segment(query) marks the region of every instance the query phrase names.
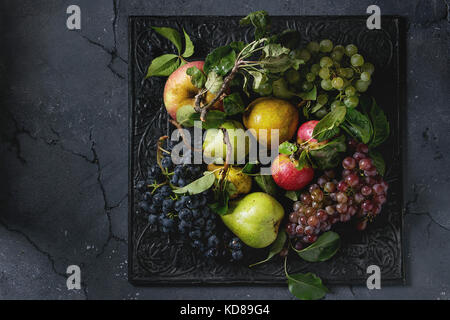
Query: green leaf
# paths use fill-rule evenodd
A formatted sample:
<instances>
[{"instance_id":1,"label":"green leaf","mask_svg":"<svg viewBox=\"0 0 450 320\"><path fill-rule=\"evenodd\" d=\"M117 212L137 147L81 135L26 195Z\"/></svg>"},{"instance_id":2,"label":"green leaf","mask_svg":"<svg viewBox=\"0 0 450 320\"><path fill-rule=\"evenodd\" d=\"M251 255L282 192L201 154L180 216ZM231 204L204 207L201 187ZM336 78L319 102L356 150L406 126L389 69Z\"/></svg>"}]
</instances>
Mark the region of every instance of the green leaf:
<instances>
[{"instance_id":1,"label":"green leaf","mask_svg":"<svg viewBox=\"0 0 450 320\"><path fill-rule=\"evenodd\" d=\"M219 192L219 193L217 202L211 203L213 204L208 205L214 212L220 215L224 215L228 213L229 209L229 196L228 192L217 191Z\"/></svg>"},{"instance_id":2,"label":"green leaf","mask_svg":"<svg viewBox=\"0 0 450 320\"><path fill-rule=\"evenodd\" d=\"M301 153L298 160L297 159L296 169L300 171L305 167L309 165L308 160L308 152L304 149Z\"/></svg>"},{"instance_id":3,"label":"green leaf","mask_svg":"<svg viewBox=\"0 0 450 320\"><path fill-rule=\"evenodd\" d=\"M263 84L267 82L268 79L266 74L260 71L248 70L247 71L248 73L253 76L254 80L253 81L253 88L256 90Z\"/></svg>"},{"instance_id":4,"label":"green leaf","mask_svg":"<svg viewBox=\"0 0 450 320\"><path fill-rule=\"evenodd\" d=\"M182 45L181 37L178 31L172 28L166 27L152 27L156 32L164 37L170 41L174 44L178 51L178 54L180 54Z\"/></svg>"},{"instance_id":5,"label":"green leaf","mask_svg":"<svg viewBox=\"0 0 450 320\"><path fill-rule=\"evenodd\" d=\"M294 201L298 201L299 199L299 195L297 191L295 191L289 190L291 191L286 191L285 193L285 197L286 197L291 200Z\"/></svg>"},{"instance_id":6,"label":"green leaf","mask_svg":"<svg viewBox=\"0 0 450 320\"><path fill-rule=\"evenodd\" d=\"M207 80L205 84L205 88L212 93L217 94L220 90L222 86L224 81L222 77L217 74L216 72L212 71L208 73L208 75Z\"/></svg>"},{"instance_id":7,"label":"green leaf","mask_svg":"<svg viewBox=\"0 0 450 320\"><path fill-rule=\"evenodd\" d=\"M287 237L285 231L281 230L278 233L277 237L273 243L271 245L269 249L269 253L266 259L250 265L249 267L251 267L264 263L268 261L277 254L280 253L283 248L285 243L286 243Z\"/></svg>"},{"instance_id":8,"label":"green leaf","mask_svg":"<svg viewBox=\"0 0 450 320\"><path fill-rule=\"evenodd\" d=\"M235 185L231 182L227 180L226 179L225 190L230 197L237 193L237 189Z\"/></svg>"},{"instance_id":9,"label":"green leaf","mask_svg":"<svg viewBox=\"0 0 450 320\"><path fill-rule=\"evenodd\" d=\"M153 76L168 76L179 67L180 62L178 56L174 54L165 54L152 60L147 72L146 78Z\"/></svg>"},{"instance_id":10,"label":"green leaf","mask_svg":"<svg viewBox=\"0 0 450 320\"><path fill-rule=\"evenodd\" d=\"M298 250L294 249L301 258L309 262L318 262L325 261L333 257L338 250L340 246L340 238L338 234L332 231L324 232L313 244L302 250Z\"/></svg>"},{"instance_id":11,"label":"green leaf","mask_svg":"<svg viewBox=\"0 0 450 320\"><path fill-rule=\"evenodd\" d=\"M178 123L184 127L192 127L194 124L192 118L192 114L196 113L192 105L186 105L179 108L176 113L176 119Z\"/></svg>"},{"instance_id":12,"label":"green leaf","mask_svg":"<svg viewBox=\"0 0 450 320\"><path fill-rule=\"evenodd\" d=\"M235 92L231 94L226 96L223 100L223 104L225 113L230 116L238 114L244 112L245 108L244 102L243 102L241 97L238 92Z\"/></svg>"},{"instance_id":13,"label":"green leaf","mask_svg":"<svg viewBox=\"0 0 450 320\"><path fill-rule=\"evenodd\" d=\"M201 122L200 118L200 114L196 113L192 114L191 119L193 121L198 121L200 122L203 129L219 128L223 123L225 121L226 115L225 113L217 110L209 110L207 114L204 122Z\"/></svg>"},{"instance_id":14,"label":"green leaf","mask_svg":"<svg viewBox=\"0 0 450 320\"><path fill-rule=\"evenodd\" d=\"M270 195L275 196L278 194L278 188L271 175L256 175L254 178L255 181L262 190Z\"/></svg>"},{"instance_id":15,"label":"green leaf","mask_svg":"<svg viewBox=\"0 0 450 320\"><path fill-rule=\"evenodd\" d=\"M369 118L354 108L348 108L345 117L345 121L342 126L345 131L346 131L353 137L365 144L367 144L371 137L371 126Z\"/></svg>"},{"instance_id":16,"label":"green leaf","mask_svg":"<svg viewBox=\"0 0 450 320\"><path fill-rule=\"evenodd\" d=\"M315 127L313 132L313 136L320 142L329 139L330 133L326 133L327 131L334 130L334 131L330 132L336 134L335 128L337 127L344 121L347 109L344 105L340 105L326 115L319 121Z\"/></svg>"},{"instance_id":17,"label":"green leaf","mask_svg":"<svg viewBox=\"0 0 450 320\"><path fill-rule=\"evenodd\" d=\"M260 62L266 70L267 70L272 73L279 73L284 72L293 66L293 60L286 54L282 54L282 55L274 57L271 56L261 59Z\"/></svg>"},{"instance_id":18,"label":"green leaf","mask_svg":"<svg viewBox=\"0 0 450 320\"><path fill-rule=\"evenodd\" d=\"M205 73L209 74L212 70L221 76L225 76L234 66L236 58L236 52L232 49L230 45L219 47L215 49L210 53L208 55L205 60L204 69Z\"/></svg>"},{"instance_id":19,"label":"green leaf","mask_svg":"<svg viewBox=\"0 0 450 320\"><path fill-rule=\"evenodd\" d=\"M296 144L286 141L279 145L279 153L285 154L286 155L290 155L294 153L298 150L298 148Z\"/></svg>"},{"instance_id":20,"label":"green leaf","mask_svg":"<svg viewBox=\"0 0 450 320\"><path fill-rule=\"evenodd\" d=\"M299 299L304 300L317 300L323 298L328 291L328 289L322 284L322 280L313 273L307 273L305 274L286 274L287 279L288 283L288 289L293 295Z\"/></svg>"},{"instance_id":21,"label":"green leaf","mask_svg":"<svg viewBox=\"0 0 450 320\"><path fill-rule=\"evenodd\" d=\"M385 162L381 153L376 150L370 150L369 153L369 155L372 160L375 167L377 171L380 175L384 176L386 167Z\"/></svg>"},{"instance_id":22,"label":"green leaf","mask_svg":"<svg viewBox=\"0 0 450 320\"><path fill-rule=\"evenodd\" d=\"M255 39L259 39L264 37L268 32L270 28L270 18L267 12L262 10L260 11L256 11L249 14L245 17L240 20L240 24L241 26L252 25L255 27Z\"/></svg>"},{"instance_id":23,"label":"green leaf","mask_svg":"<svg viewBox=\"0 0 450 320\"><path fill-rule=\"evenodd\" d=\"M185 39L185 49L183 54L181 55L186 58L191 57L194 52L194 46L189 36L183 28L183 31Z\"/></svg>"},{"instance_id":24,"label":"green leaf","mask_svg":"<svg viewBox=\"0 0 450 320\"><path fill-rule=\"evenodd\" d=\"M173 192L177 194L181 194L188 193L192 195L201 193L202 192L207 190L213 186L215 180L215 176L214 173L210 172L206 172L204 176L181 188L173 190Z\"/></svg>"},{"instance_id":25,"label":"green leaf","mask_svg":"<svg viewBox=\"0 0 450 320\"><path fill-rule=\"evenodd\" d=\"M257 165L257 163L253 163L249 162L250 163L246 163L242 169L242 172L245 174L252 174L254 169Z\"/></svg>"},{"instance_id":26,"label":"green leaf","mask_svg":"<svg viewBox=\"0 0 450 320\"><path fill-rule=\"evenodd\" d=\"M317 89L315 85L309 92L303 92L298 95L298 96L304 100L316 100L317 98Z\"/></svg>"},{"instance_id":27,"label":"green leaf","mask_svg":"<svg viewBox=\"0 0 450 320\"><path fill-rule=\"evenodd\" d=\"M229 44L232 49L237 53L241 52L244 48L245 47L245 43L242 41L234 41Z\"/></svg>"},{"instance_id":28,"label":"green leaf","mask_svg":"<svg viewBox=\"0 0 450 320\"><path fill-rule=\"evenodd\" d=\"M373 136L371 141L369 144L370 147L374 147L378 146L384 142L389 136L390 132L390 128L389 123L385 114L381 108L376 103L375 99L373 99L371 108L370 112L370 116L372 121L373 129Z\"/></svg>"},{"instance_id":29,"label":"green leaf","mask_svg":"<svg viewBox=\"0 0 450 320\"><path fill-rule=\"evenodd\" d=\"M290 52L291 51L287 48L281 46L280 44L271 43L266 45L265 45L262 50L265 55L265 57L278 57L284 54L289 54Z\"/></svg>"},{"instance_id":30,"label":"green leaf","mask_svg":"<svg viewBox=\"0 0 450 320\"><path fill-rule=\"evenodd\" d=\"M324 145L322 145L315 149L310 150L309 154L313 159L315 164L321 169L328 169L333 168L339 165L341 158L339 153L347 151L346 150L345 136L342 135Z\"/></svg>"},{"instance_id":31,"label":"green leaf","mask_svg":"<svg viewBox=\"0 0 450 320\"><path fill-rule=\"evenodd\" d=\"M195 66L191 67L186 70L186 74L190 76L191 78L191 82L195 87L199 88L203 88L205 85L206 81L206 77L204 73L199 69Z\"/></svg>"},{"instance_id":32,"label":"green leaf","mask_svg":"<svg viewBox=\"0 0 450 320\"><path fill-rule=\"evenodd\" d=\"M296 30L290 29L286 29L276 36L278 42L283 46L292 49L296 48L299 46L301 39L301 34Z\"/></svg>"}]
</instances>

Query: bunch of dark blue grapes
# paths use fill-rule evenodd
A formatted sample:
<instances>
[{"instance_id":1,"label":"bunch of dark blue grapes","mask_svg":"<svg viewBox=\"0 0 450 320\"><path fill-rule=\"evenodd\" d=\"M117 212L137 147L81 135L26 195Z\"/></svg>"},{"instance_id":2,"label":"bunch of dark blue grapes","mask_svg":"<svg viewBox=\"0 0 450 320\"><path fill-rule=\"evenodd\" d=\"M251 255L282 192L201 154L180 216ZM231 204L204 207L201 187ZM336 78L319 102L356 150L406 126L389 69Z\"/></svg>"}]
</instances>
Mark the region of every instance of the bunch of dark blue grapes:
<instances>
[{"instance_id":1,"label":"bunch of dark blue grapes","mask_svg":"<svg viewBox=\"0 0 450 320\"><path fill-rule=\"evenodd\" d=\"M224 227L220 222L217 215L207 205L213 201L213 195L209 190L195 195L175 195L169 184L159 185L167 181L159 165L154 165L149 168L147 180L137 182L136 188L143 196L138 206L142 213L147 216L148 222L151 226L158 228L163 233L177 235L181 237L197 251L208 258L219 258L228 257L235 261L241 260L243 256L243 245L239 238L233 237L229 231L223 231ZM161 160L161 164L172 186L183 187L202 176L202 165L188 165L184 164L174 165L169 155Z\"/></svg>"}]
</instances>

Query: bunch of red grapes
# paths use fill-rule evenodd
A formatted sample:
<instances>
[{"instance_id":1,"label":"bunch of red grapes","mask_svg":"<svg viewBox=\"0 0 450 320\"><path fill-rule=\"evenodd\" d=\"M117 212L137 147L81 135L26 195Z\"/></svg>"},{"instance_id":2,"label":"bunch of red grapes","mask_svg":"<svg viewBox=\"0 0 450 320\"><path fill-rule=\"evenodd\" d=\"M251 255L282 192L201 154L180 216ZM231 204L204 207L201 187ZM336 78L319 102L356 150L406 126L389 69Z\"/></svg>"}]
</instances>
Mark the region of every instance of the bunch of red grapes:
<instances>
[{"instance_id":1,"label":"bunch of red grapes","mask_svg":"<svg viewBox=\"0 0 450 320\"><path fill-rule=\"evenodd\" d=\"M355 216L357 230L364 230L369 222L380 213L382 206L386 201L388 185L377 171L372 160L368 155L368 146L350 139L349 148L354 154L343 159L342 164L343 169L340 175L341 179L338 181L334 170L325 171L323 175L319 177L315 183L310 185L307 192L302 193L299 201L294 202L293 209L289 216L289 221L286 227L286 231L291 239L296 239L295 248L300 251L306 244L314 243L321 233L329 230L336 222L348 222Z\"/></svg>"}]
</instances>

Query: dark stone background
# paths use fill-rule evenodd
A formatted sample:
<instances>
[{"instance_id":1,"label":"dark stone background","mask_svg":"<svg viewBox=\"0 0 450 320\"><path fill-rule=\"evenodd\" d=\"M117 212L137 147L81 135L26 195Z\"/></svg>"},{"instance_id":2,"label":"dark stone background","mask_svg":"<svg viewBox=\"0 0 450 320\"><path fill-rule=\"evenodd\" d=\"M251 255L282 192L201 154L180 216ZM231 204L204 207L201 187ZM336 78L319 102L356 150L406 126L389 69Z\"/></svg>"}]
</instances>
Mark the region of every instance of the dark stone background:
<instances>
[{"instance_id":1,"label":"dark stone background","mask_svg":"<svg viewBox=\"0 0 450 320\"><path fill-rule=\"evenodd\" d=\"M68 1L2 0L0 6L0 185L0 299L53 299L181 299L185 298L204 299L292 299L286 287L164 287L142 288L134 287L127 282L127 137L128 115L127 76L127 16L132 15L243 15L263 8L273 15L363 15L370 4L378 4L383 14L407 17L407 92L404 179L406 208L405 223L405 258L407 281L405 286L384 287L380 290L370 291L364 287L334 286L326 299L448 299L450 282L449 264L450 260L450 181L449 42L449 2L444 0L398 1L355 0L341 1L245 1L235 0L217 1L195 0L152 1L74 0ZM69 264L81 265L84 290L66 290L65 270ZM66 7L78 3L82 12L82 28L79 32L66 29Z\"/></svg>"}]
</instances>

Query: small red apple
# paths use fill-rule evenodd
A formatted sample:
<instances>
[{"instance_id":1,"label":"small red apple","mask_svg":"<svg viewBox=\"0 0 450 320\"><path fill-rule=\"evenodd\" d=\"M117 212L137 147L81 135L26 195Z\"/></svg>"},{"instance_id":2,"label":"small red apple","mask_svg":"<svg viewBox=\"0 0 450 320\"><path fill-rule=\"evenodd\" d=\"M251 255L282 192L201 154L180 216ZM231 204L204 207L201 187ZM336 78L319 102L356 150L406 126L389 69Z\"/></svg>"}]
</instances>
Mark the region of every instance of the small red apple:
<instances>
[{"instance_id":1,"label":"small red apple","mask_svg":"<svg viewBox=\"0 0 450 320\"><path fill-rule=\"evenodd\" d=\"M164 103L167 111L172 118L176 120L176 113L179 108L189 104L194 107L195 101L195 96L200 90L192 84L190 76L185 73L187 69L194 66L203 71L204 61L194 61L183 65L174 71L169 77L166 82L163 95ZM215 95L207 91L205 102L207 103L214 99ZM214 110L223 108L222 102L220 101L213 105Z\"/></svg>"},{"instance_id":2,"label":"small red apple","mask_svg":"<svg viewBox=\"0 0 450 320\"><path fill-rule=\"evenodd\" d=\"M288 156L283 154L279 154L272 164L271 169L272 176L276 184L282 188L286 190L300 190L311 182L314 176L314 170L310 167L305 167L301 170L297 169L294 164Z\"/></svg>"}]
</instances>

